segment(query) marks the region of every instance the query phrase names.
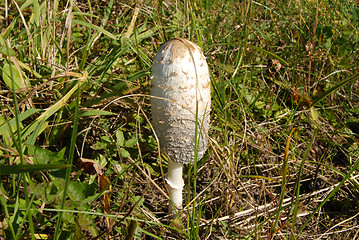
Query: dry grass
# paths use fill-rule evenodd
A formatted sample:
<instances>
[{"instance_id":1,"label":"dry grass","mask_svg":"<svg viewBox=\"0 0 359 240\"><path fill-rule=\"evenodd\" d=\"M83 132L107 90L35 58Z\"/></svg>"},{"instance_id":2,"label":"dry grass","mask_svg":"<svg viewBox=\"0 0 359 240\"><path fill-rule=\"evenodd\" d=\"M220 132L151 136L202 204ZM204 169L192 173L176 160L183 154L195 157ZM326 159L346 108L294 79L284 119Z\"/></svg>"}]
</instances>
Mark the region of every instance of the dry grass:
<instances>
[{"instance_id":1,"label":"dry grass","mask_svg":"<svg viewBox=\"0 0 359 240\"><path fill-rule=\"evenodd\" d=\"M1 70L0 95L0 142L1 186L0 238L15 239L48 237L80 239L132 239L356 239L358 235L358 141L359 127L358 36L357 4L350 1L271 1L267 2L247 1L143 1L127 2L113 1L47 2L35 1L28 6L12 1L5 4L4 17L0 19L2 28L0 56ZM176 36L187 37L202 46L212 74L212 103L210 145L207 155L198 162L196 173L190 165L185 170L186 181L183 229L174 229L167 214L168 195L165 188L166 157L159 161L159 154L151 123L149 99L151 60L162 41ZM71 161L73 170L66 175L63 171L18 171L10 166L33 164L57 164ZM85 166L78 158L92 159L105 174L96 174L92 166ZM6 78L23 85L15 91ZM9 63L14 67L10 75L4 65ZM76 141L70 140L77 124ZM97 183L99 179L106 181L105 188ZM109 199L105 194L111 184Z\"/></svg>"}]
</instances>

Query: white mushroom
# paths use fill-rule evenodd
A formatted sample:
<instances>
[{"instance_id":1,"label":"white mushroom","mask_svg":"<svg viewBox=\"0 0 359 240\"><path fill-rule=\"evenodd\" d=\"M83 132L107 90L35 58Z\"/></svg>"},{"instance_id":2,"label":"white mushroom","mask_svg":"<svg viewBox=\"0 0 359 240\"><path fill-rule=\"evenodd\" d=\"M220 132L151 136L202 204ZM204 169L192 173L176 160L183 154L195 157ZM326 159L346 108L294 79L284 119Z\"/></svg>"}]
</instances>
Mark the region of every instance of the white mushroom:
<instances>
[{"instance_id":1,"label":"white mushroom","mask_svg":"<svg viewBox=\"0 0 359 240\"><path fill-rule=\"evenodd\" d=\"M211 99L210 92L210 80L207 63L200 47L188 40L183 38L175 38L168 41L162 45L154 59L152 69L152 77L151 100L153 124L156 133L158 137L161 149L169 158L166 179L173 204L169 204L169 212L174 214L175 208L182 209L182 192L184 184L182 177L183 164L188 164L193 163L195 155L195 148L198 150L196 159L200 160L206 151L208 139L207 135L209 127Z\"/></svg>"}]
</instances>

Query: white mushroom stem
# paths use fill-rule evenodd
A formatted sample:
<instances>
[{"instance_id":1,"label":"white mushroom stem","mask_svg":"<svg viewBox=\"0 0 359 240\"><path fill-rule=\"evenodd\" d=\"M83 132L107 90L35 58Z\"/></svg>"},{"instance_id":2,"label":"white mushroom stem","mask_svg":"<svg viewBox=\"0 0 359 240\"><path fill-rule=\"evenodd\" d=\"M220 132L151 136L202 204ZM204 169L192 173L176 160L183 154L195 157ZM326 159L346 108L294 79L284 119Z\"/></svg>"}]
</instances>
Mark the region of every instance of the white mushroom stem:
<instances>
[{"instance_id":1,"label":"white mushroom stem","mask_svg":"<svg viewBox=\"0 0 359 240\"><path fill-rule=\"evenodd\" d=\"M168 185L168 188L171 199L173 204L170 203L169 208L169 213L174 213L176 208L178 210L182 209L182 204L183 200L182 197L182 193L184 185L184 182L182 176L183 168L183 164L169 160L168 163L168 172L166 176L166 181Z\"/></svg>"}]
</instances>

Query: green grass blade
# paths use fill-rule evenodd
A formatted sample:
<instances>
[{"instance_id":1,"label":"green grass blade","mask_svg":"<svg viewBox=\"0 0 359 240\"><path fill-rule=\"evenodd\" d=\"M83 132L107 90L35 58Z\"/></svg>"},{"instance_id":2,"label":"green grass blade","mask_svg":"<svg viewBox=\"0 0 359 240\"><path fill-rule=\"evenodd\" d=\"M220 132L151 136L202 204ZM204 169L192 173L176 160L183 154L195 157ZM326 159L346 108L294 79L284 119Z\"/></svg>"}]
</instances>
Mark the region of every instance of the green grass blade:
<instances>
[{"instance_id":1,"label":"green grass blade","mask_svg":"<svg viewBox=\"0 0 359 240\"><path fill-rule=\"evenodd\" d=\"M35 195L32 195L31 200L30 198L29 204L28 204L25 212L24 217L25 218L29 217L31 212L32 212L31 207L32 209L33 200L34 202ZM18 232L17 233L15 237L15 239L20 239L21 233L22 228L23 230L23 226L27 223L24 221L23 220L19 226ZM34 237L31 237L35 239L34 232L34 229L30 229L31 235L34 236ZM27 232L23 233L23 235L27 234L25 233Z\"/></svg>"},{"instance_id":2,"label":"green grass blade","mask_svg":"<svg viewBox=\"0 0 359 240\"><path fill-rule=\"evenodd\" d=\"M276 54L266 50L259 47L253 46L246 46L252 49L257 50L271 56L276 59L280 61L281 63L287 65L285 66L289 66L288 62L286 61L282 58Z\"/></svg>"},{"instance_id":3,"label":"green grass blade","mask_svg":"<svg viewBox=\"0 0 359 240\"><path fill-rule=\"evenodd\" d=\"M69 184L71 171L72 171L72 166L75 153L76 141L78 133L79 114L80 102L80 87L79 87L75 90L77 90L75 113L74 119L73 128L71 139L71 143L70 147L68 164L70 165L67 169L66 173L64 190L61 203L60 209L64 209L67 196L67 189ZM62 211L60 213L57 220L54 237L55 240L59 239L62 227L63 215Z\"/></svg>"},{"instance_id":4,"label":"green grass blade","mask_svg":"<svg viewBox=\"0 0 359 240\"><path fill-rule=\"evenodd\" d=\"M21 127L20 116L19 118L20 113L15 88L15 84L13 67L11 67L10 61L8 58L7 61L9 63L10 67L10 76L12 80L12 94L14 105L15 118L16 126L17 137L16 139L12 131L10 131L11 137L19 155L21 165L22 164L24 164L24 152L23 143L21 135ZM24 191L26 204L28 207L31 203L29 200L28 192L27 187L27 182L24 175L20 172L20 179L24 179L23 180ZM31 239L34 239L34 229L32 217L32 212L30 211L28 216L28 220L29 228L31 232ZM16 196L19 196L19 192L17 193L18 195Z\"/></svg>"},{"instance_id":5,"label":"green grass blade","mask_svg":"<svg viewBox=\"0 0 359 240\"><path fill-rule=\"evenodd\" d=\"M94 29L99 32L109 37L114 40L117 40L117 36L116 36L111 33L107 31L102 27L100 27L91 23L76 19L73 19L72 22L74 24L78 24L86 27L92 29Z\"/></svg>"},{"instance_id":6,"label":"green grass blade","mask_svg":"<svg viewBox=\"0 0 359 240\"><path fill-rule=\"evenodd\" d=\"M344 80L335 85L326 91L321 95L313 101L312 106L316 105L318 103L332 93L337 90L341 87L348 83L358 80L358 78L359 74L356 74Z\"/></svg>"},{"instance_id":7,"label":"green grass blade","mask_svg":"<svg viewBox=\"0 0 359 240\"><path fill-rule=\"evenodd\" d=\"M44 125L46 120L54 114L60 109L65 106L66 103L75 92L76 90L80 88L87 78L87 73L86 73L82 76L78 74L79 76L79 82L71 89L57 102L53 105L47 109L31 124L25 129L24 130L22 134L23 138L27 137L31 134L32 134L29 139L33 139L37 137L44 129L45 128L39 128ZM35 131L35 130L37 129L41 129L43 130Z\"/></svg>"},{"instance_id":8,"label":"green grass blade","mask_svg":"<svg viewBox=\"0 0 359 240\"><path fill-rule=\"evenodd\" d=\"M339 184L327 195L325 199L321 202L320 203L316 209L314 209L310 216L307 219L300 229L298 233L296 238L298 239L300 235L309 222L314 216L322 207L322 206L332 198L335 193L339 191L339 190L346 181L350 178L354 171L358 170L359 164L359 160L357 160L353 167L352 167Z\"/></svg>"},{"instance_id":9,"label":"green grass blade","mask_svg":"<svg viewBox=\"0 0 359 240\"><path fill-rule=\"evenodd\" d=\"M300 185L300 182L302 174L305 161L312 147L312 145L317 135L318 131L318 129L317 128L310 142L307 147L302 159L301 164L299 168L298 173L296 184L296 189L295 194L296 198L294 206L292 224L292 228L293 232L296 224L296 222L299 205ZM291 235L291 239L294 237L292 233Z\"/></svg>"},{"instance_id":10,"label":"green grass blade","mask_svg":"<svg viewBox=\"0 0 359 240\"><path fill-rule=\"evenodd\" d=\"M70 166L69 164L40 164L32 165L24 164L20 164L18 165L9 165L11 166L5 165L4 167L4 165L0 167L0 175L7 175L16 174L33 172L46 171L50 171L62 169L62 168L66 168Z\"/></svg>"},{"instance_id":11,"label":"green grass blade","mask_svg":"<svg viewBox=\"0 0 359 240\"><path fill-rule=\"evenodd\" d=\"M276 232L276 228L280 217L280 213L281 213L280 209L282 209L283 202L286 191L287 178L288 166L288 160L290 144L292 134L296 131L296 128L293 128L290 133L287 140L285 151L285 155L283 164L282 169L282 175L281 192L279 201L278 206L278 213L277 213L275 221L273 225L271 234L273 234Z\"/></svg>"},{"instance_id":12,"label":"green grass blade","mask_svg":"<svg viewBox=\"0 0 359 240\"><path fill-rule=\"evenodd\" d=\"M9 133L10 129L11 129L13 132L16 126L16 119L14 118L10 120L9 119L8 123L3 123L5 124L0 125L0 135L6 135ZM39 112L40 111L42 110L38 109L31 108L22 113L18 115L19 119L20 123L21 122L28 118L34 114Z\"/></svg>"},{"instance_id":13,"label":"green grass blade","mask_svg":"<svg viewBox=\"0 0 359 240\"><path fill-rule=\"evenodd\" d=\"M0 181L0 202L3 208L5 215L5 220L6 218L9 223L12 223L10 216L8 207L7 206L7 199L5 197L5 191L3 187L3 183L4 182ZM15 239L15 234L16 236L14 229L13 224L9 224L10 232L12 236L13 239Z\"/></svg>"}]
</instances>

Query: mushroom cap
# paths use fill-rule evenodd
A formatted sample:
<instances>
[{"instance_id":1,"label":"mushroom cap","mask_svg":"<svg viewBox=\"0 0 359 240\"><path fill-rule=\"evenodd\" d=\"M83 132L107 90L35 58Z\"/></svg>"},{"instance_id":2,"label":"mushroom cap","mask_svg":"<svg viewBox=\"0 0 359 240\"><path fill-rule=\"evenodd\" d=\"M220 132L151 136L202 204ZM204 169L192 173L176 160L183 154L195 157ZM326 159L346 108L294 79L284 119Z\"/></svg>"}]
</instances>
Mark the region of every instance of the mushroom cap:
<instances>
[{"instance_id":1,"label":"mushroom cap","mask_svg":"<svg viewBox=\"0 0 359 240\"><path fill-rule=\"evenodd\" d=\"M210 118L211 97L210 92L210 80L208 66L200 47L188 40L183 38L175 38L168 41L162 45L154 59L152 67L152 86L151 91L152 121L154 128L159 140L161 150L165 152L171 160L179 163L188 164L192 162L194 158L196 137L196 125L197 127L197 138L198 148L197 159L201 159L206 151L208 140L208 133Z\"/></svg>"}]
</instances>

